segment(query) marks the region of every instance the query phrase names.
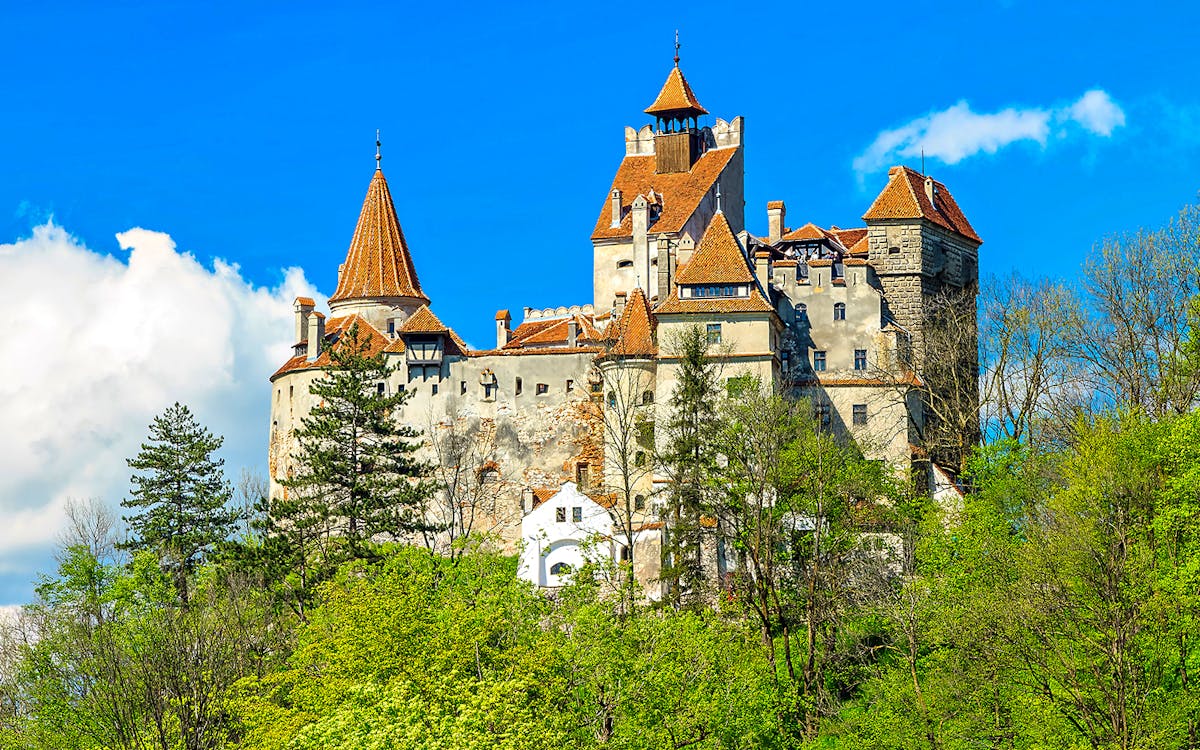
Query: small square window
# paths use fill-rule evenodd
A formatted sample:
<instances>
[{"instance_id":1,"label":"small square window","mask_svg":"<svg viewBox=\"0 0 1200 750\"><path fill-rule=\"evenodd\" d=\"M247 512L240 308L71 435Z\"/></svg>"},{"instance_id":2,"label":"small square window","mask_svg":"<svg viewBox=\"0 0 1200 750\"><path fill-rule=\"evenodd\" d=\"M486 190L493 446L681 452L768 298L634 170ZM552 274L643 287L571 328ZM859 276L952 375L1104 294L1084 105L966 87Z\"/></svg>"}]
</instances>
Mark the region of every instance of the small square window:
<instances>
[{"instance_id":1,"label":"small square window","mask_svg":"<svg viewBox=\"0 0 1200 750\"><path fill-rule=\"evenodd\" d=\"M556 522L562 523L566 521L566 507L557 507L555 513Z\"/></svg>"},{"instance_id":2,"label":"small square window","mask_svg":"<svg viewBox=\"0 0 1200 750\"><path fill-rule=\"evenodd\" d=\"M467 391L467 381L463 380L465 381L460 381L460 395L466 395Z\"/></svg>"},{"instance_id":3,"label":"small square window","mask_svg":"<svg viewBox=\"0 0 1200 750\"><path fill-rule=\"evenodd\" d=\"M854 353L854 369L858 371L863 371L867 369L867 351L864 349L856 349Z\"/></svg>"},{"instance_id":4,"label":"small square window","mask_svg":"<svg viewBox=\"0 0 1200 750\"><path fill-rule=\"evenodd\" d=\"M865 404L855 404L852 408L852 420L854 425L863 425L867 424L867 410Z\"/></svg>"},{"instance_id":5,"label":"small square window","mask_svg":"<svg viewBox=\"0 0 1200 750\"><path fill-rule=\"evenodd\" d=\"M640 494L635 496L634 501L634 508L639 511L644 510L645 506L645 497Z\"/></svg>"},{"instance_id":6,"label":"small square window","mask_svg":"<svg viewBox=\"0 0 1200 750\"><path fill-rule=\"evenodd\" d=\"M431 388L432 390L432 395L437 395L439 391L439 387L438 384L432 384Z\"/></svg>"},{"instance_id":7,"label":"small square window","mask_svg":"<svg viewBox=\"0 0 1200 750\"><path fill-rule=\"evenodd\" d=\"M813 354L813 367L814 371L820 372L826 370L826 352L823 350L816 350Z\"/></svg>"},{"instance_id":8,"label":"small square window","mask_svg":"<svg viewBox=\"0 0 1200 750\"><path fill-rule=\"evenodd\" d=\"M380 396L384 396L386 392L386 384L382 382L377 383L377 394Z\"/></svg>"},{"instance_id":9,"label":"small square window","mask_svg":"<svg viewBox=\"0 0 1200 750\"><path fill-rule=\"evenodd\" d=\"M710 344L719 344L721 341L721 324L713 324L711 323L706 325L707 342Z\"/></svg>"},{"instance_id":10,"label":"small square window","mask_svg":"<svg viewBox=\"0 0 1200 750\"><path fill-rule=\"evenodd\" d=\"M572 392L574 388L574 381L569 378L566 382L565 390L568 392Z\"/></svg>"},{"instance_id":11,"label":"small square window","mask_svg":"<svg viewBox=\"0 0 1200 750\"><path fill-rule=\"evenodd\" d=\"M654 403L654 392L649 390L643 392L642 397L642 405L648 405Z\"/></svg>"},{"instance_id":12,"label":"small square window","mask_svg":"<svg viewBox=\"0 0 1200 750\"><path fill-rule=\"evenodd\" d=\"M578 523L582 522L582 507L575 506L577 507L572 507L572 522Z\"/></svg>"},{"instance_id":13,"label":"small square window","mask_svg":"<svg viewBox=\"0 0 1200 750\"><path fill-rule=\"evenodd\" d=\"M536 395L542 395L548 393L548 384L542 383L536 383Z\"/></svg>"},{"instance_id":14,"label":"small square window","mask_svg":"<svg viewBox=\"0 0 1200 750\"><path fill-rule=\"evenodd\" d=\"M835 303L833 307L833 319L836 321L842 321L846 319L846 307L845 303Z\"/></svg>"}]
</instances>

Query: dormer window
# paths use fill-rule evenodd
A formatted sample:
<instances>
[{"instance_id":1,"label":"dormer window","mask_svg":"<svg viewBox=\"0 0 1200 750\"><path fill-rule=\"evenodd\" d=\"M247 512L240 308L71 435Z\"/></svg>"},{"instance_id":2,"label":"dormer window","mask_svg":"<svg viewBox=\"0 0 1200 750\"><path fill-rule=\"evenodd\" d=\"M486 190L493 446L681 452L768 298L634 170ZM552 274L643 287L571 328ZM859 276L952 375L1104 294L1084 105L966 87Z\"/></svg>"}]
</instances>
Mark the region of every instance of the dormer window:
<instances>
[{"instance_id":1,"label":"dormer window","mask_svg":"<svg viewBox=\"0 0 1200 750\"><path fill-rule=\"evenodd\" d=\"M743 298L748 297L750 288L748 284L706 284L702 285L688 285L680 287L680 294L682 298L690 298L694 299L701 298L709 299L716 298Z\"/></svg>"}]
</instances>

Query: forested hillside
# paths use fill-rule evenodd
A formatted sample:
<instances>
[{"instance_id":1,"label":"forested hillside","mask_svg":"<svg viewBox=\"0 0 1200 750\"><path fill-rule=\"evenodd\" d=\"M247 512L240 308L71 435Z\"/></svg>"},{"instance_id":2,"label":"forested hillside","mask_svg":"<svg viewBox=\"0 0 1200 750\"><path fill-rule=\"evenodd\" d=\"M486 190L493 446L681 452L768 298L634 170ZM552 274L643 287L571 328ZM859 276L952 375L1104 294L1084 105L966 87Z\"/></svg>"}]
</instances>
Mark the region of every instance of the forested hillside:
<instances>
[{"instance_id":1,"label":"forested hillside","mask_svg":"<svg viewBox=\"0 0 1200 750\"><path fill-rule=\"evenodd\" d=\"M5 627L0 655L0 749L334 748L1200 748L1200 337L1200 212L1190 208L1164 229L1115 238L1100 246L1076 286L1013 278L989 282L980 303L982 441L969 452L962 502L937 506L909 476L894 476L821 428L809 408L746 384L677 394L677 409L704 415L703 427L672 436L678 469L678 517L720 517L739 567L719 589L703 592L689 570L668 568L673 594L657 604L627 590L632 578L619 566L575 570L572 584L549 596L516 578L516 560L487 551L486 539L462 538L451 557L394 541L422 531L413 509L432 480L410 456L417 436L387 425L387 404L371 401L377 363L350 353L326 383L328 413L349 406L338 421L319 411L304 427L313 453L288 502L271 502L252 476L231 488L215 455L221 443L178 404L156 420L140 453L129 461L134 478L122 528L115 509L98 501L74 505L56 569L41 580L36 601ZM369 442L373 474L333 448ZM332 533L331 519L351 520L352 533ZM894 558L881 538L903 542Z\"/></svg>"}]
</instances>

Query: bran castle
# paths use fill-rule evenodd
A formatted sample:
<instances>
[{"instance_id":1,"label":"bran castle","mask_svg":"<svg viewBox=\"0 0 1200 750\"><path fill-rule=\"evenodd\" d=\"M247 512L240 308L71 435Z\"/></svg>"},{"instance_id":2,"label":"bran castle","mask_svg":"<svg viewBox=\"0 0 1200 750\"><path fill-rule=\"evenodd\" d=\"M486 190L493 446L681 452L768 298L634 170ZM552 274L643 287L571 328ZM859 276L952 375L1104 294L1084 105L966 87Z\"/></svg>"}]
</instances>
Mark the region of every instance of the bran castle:
<instances>
[{"instance_id":1,"label":"bran castle","mask_svg":"<svg viewBox=\"0 0 1200 750\"><path fill-rule=\"evenodd\" d=\"M508 310L496 312L494 349L473 350L437 316L422 288L382 169L374 171L326 316L307 298L296 299L294 349L272 378L269 466L272 496L284 495L296 445L293 433L314 403L308 387L331 363L329 352L355 323L368 338L371 353L383 351L395 370L379 391L411 393L398 418L423 432L425 457L440 471L452 471L470 487L446 501L458 515L472 502L471 530L490 533L508 550L521 548L523 577L550 588L595 549L615 560L632 558L638 577L653 595L664 530L655 493L668 481L654 465L654 421L666 419L680 361L670 347L684 329L700 326L725 377L752 375L768 386L810 400L822 426L856 440L868 457L889 463L902 472L928 457L916 438L925 419L921 393L922 327L934 295L957 289L973 300L981 241L944 185L907 167L895 167L858 228L788 227L784 201L768 202L766 236L750 234L744 222L744 123L741 117L700 124L707 114L675 62L661 91L645 112L653 123L625 130L625 152L592 230L594 298L587 304L549 309L524 308L517 326ZM934 466L944 488L954 482Z\"/></svg>"}]
</instances>

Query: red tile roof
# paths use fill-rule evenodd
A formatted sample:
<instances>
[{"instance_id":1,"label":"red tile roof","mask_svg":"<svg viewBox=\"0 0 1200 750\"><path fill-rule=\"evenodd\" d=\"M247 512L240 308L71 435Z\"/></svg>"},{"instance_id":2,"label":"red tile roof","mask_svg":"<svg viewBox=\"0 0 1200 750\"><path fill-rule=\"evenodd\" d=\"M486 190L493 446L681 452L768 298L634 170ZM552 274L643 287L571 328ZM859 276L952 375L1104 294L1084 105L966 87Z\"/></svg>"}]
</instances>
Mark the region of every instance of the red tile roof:
<instances>
[{"instance_id":1,"label":"red tile roof","mask_svg":"<svg viewBox=\"0 0 1200 750\"><path fill-rule=\"evenodd\" d=\"M335 334L339 334L333 347L338 348L346 345L348 332L353 325L357 322L359 338L365 341L364 353L369 356L387 350L391 342L358 314L331 318L326 326L326 338L330 338ZM329 367L332 363L328 342L324 342L319 356L313 361L308 361L306 354L294 356L282 365L271 377L271 381L288 372Z\"/></svg>"},{"instance_id":2,"label":"red tile roof","mask_svg":"<svg viewBox=\"0 0 1200 750\"><path fill-rule=\"evenodd\" d=\"M642 289L636 287L630 296L619 321L616 325L616 342L608 353L613 356L626 357L654 357L657 353L657 347L654 340L655 323L645 295Z\"/></svg>"},{"instance_id":3,"label":"red tile roof","mask_svg":"<svg viewBox=\"0 0 1200 750\"><path fill-rule=\"evenodd\" d=\"M411 297L429 302L420 287L416 272L399 223L387 183L381 170L376 170L368 189L359 218L335 292L330 298L330 302L352 299L379 297Z\"/></svg>"},{"instance_id":4,"label":"red tile roof","mask_svg":"<svg viewBox=\"0 0 1200 750\"><path fill-rule=\"evenodd\" d=\"M692 284L753 283L754 276L748 265L746 258L723 213L718 211L711 219L700 242L688 261L678 272L676 278L676 284Z\"/></svg>"},{"instance_id":5,"label":"red tile roof","mask_svg":"<svg viewBox=\"0 0 1200 750\"><path fill-rule=\"evenodd\" d=\"M399 329L399 333L444 333L449 330L432 312L427 305L423 305L409 317Z\"/></svg>"},{"instance_id":6,"label":"red tile roof","mask_svg":"<svg viewBox=\"0 0 1200 750\"><path fill-rule=\"evenodd\" d=\"M699 103L690 86L677 66L670 71L667 79L653 104L644 111L648 114L665 117L678 116L697 116L709 113Z\"/></svg>"},{"instance_id":7,"label":"red tile roof","mask_svg":"<svg viewBox=\"0 0 1200 750\"><path fill-rule=\"evenodd\" d=\"M624 157L605 199L591 236L593 240L628 237L632 236L632 212L627 210L619 226L612 227L611 195L613 190L619 190L630 204L636 195L645 195L653 191L662 195L662 209L657 219L648 226L652 233L670 233L680 231L695 212L705 195L710 191L724 169L738 149L730 147L710 150L702 155L688 172L656 174L655 155L628 155Z\"/></svg>"},{"instance_id":8,"label":"red tile roof","mask_svg":"<svg viewBox=\"0 0 1200 750\"><path fill-rule=\"evenodd\" d=\"M943 183L933 181L935 199L931 202L925 190L925 176L907 167L898 166L889 170L889 181L863 217L865 221L888 219L913 219L922 218L959 234L976 242L982 242Z\"/></svg>"},{"instance_id":9,"label":"red tile roof","mask_svg":"<svg viewBox=\"0 0 1200 750\"><path fill-rule=\"evenodd\" d=\"M577 343L597 342L603 339L602 333L595 328L592 321L586 316L579 314L571 316L544 320L540 319L524 322L512 331L509 342L502 348L506 350L518 350L530 347L567 346L568 340L568 322L573 318L576 323Z\"/></svg>"},{"instance_id":10,"label":"red tile roof","mask_svg":"<svg viewBox=\"0 0 1200 750\"><path fill-rule=\"evenodd\" d=\"M314 306L315 302L312 298L308 297L301 296L296 298L295 303L304 306Z\"/></svg>"}]
</instances>

